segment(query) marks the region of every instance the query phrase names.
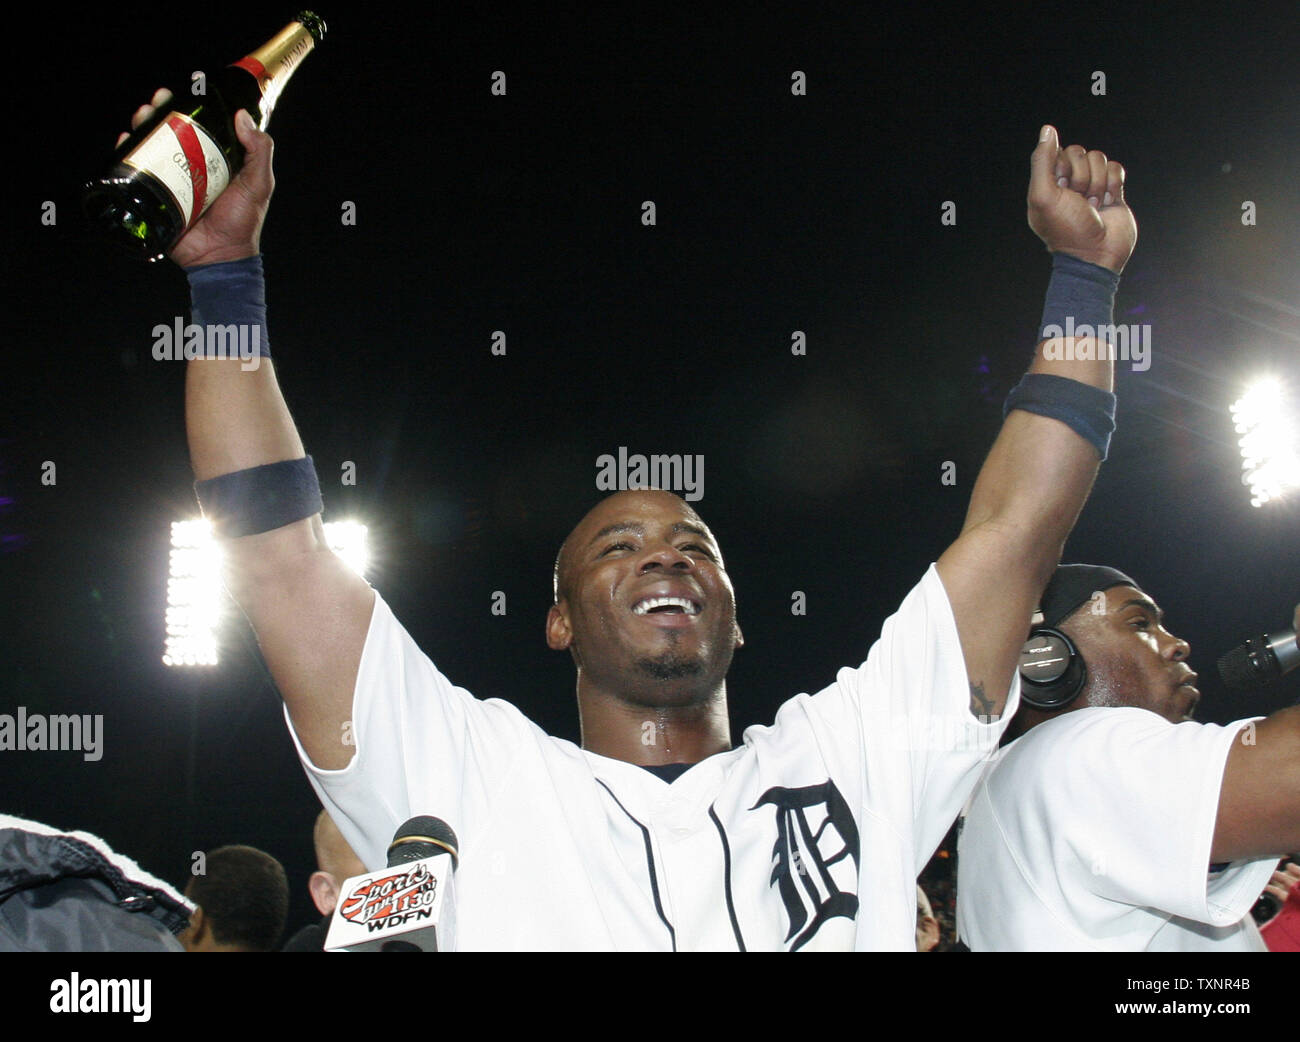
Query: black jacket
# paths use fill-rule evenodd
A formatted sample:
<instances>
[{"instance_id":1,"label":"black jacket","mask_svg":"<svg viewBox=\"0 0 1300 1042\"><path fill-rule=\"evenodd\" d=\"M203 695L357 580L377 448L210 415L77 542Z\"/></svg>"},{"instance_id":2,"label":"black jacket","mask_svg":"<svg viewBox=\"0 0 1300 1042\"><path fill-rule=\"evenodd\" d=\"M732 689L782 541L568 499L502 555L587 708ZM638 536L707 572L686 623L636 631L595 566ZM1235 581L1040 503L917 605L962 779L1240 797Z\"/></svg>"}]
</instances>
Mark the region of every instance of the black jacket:
<instances>
[{"instance_id":1,"label":"black jacket","mask_svg":"<svg viewBox=\"0 0 1300 1042\"><path fill-rule=\"evenodd\" d=\"M100 951L184 951L174 935L188 925L192 907L171 887L140 869L133 861L113 852L102 840L85 832L63 833L36 822L0 814L0 952L31 951L93 952Z\"/></svg>"}]
</instances>

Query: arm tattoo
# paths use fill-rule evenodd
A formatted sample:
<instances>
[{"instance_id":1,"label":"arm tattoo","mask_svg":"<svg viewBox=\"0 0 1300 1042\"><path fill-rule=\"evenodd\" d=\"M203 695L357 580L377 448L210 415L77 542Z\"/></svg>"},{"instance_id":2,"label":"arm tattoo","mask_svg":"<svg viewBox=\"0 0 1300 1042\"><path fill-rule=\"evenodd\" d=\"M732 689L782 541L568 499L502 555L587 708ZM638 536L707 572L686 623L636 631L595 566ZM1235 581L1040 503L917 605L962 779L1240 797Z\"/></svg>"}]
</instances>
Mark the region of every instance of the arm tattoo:
<instances>
[{"instance_id":1,"label":"arm tattoo","mask_svg":"<svg viewBox=\"0 0 1300 1042\"><path fill-rule=\"evenodd\" d=\"M970 709L972 714L984 721L994 721L1000 718L1001 714L993 711L994 702L985 695L982 683L974 682L969 684L971 695Z\"/></svg>"}]
</instances>

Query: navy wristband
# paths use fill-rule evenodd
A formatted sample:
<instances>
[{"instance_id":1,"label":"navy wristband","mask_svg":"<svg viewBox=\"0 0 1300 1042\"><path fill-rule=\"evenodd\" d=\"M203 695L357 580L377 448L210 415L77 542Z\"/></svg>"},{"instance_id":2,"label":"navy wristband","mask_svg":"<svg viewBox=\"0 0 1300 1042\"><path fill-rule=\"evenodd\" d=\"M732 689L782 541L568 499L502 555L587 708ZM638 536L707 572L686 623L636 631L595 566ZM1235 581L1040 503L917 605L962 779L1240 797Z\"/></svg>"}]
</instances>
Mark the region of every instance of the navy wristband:
<instances>
[{"instance_id":1,"label":"navy wristband","mask_svg":"<svg viewBox=\"0 0 1300 1042\"><path fill-rule=\"evenodd\" d=\"M322 512L323 506L318 480L311 456L277 462L238 471L195 483L194 488L204 515L211 523L215 534L220 538L236 538L273 530Z\"/></svg>"},{"instance_id":2,"label":"navy wristband","mask_svg":"<svg viewBox=\"0 0 1300 1042\"><path fill-rule=\"evenodd\" d=\"M1110 438L1115 428L1116 396L1112 393L1079 381L1050 374L1028 373L1008 395L1004 407L1004 417L1015 408L1058 420L1066 424L1096 448L1102 462L1107 458Z\"/></svg>"},{"instance_id":3,"label":"navy wristband","mask_svg":"<svg viewBox=\"0 0 1300 1042\"><path fill-rule=\"evenodd\" d=\"M1053 270L1046 296L1040 325L1039 340L1061 337L1089 336L1109 340L1098 333L1100 327L1113 327L1113 307L1119 276L1110 270L1063 253L1055 253L1053 257ZM1081 326L1088 327L1082 332L1076 332Z\"/></svg>"},{"instance_id":4,"label":"navy wristband","mask_svg":"<svg viewBox=\"0 0 1300 1042\"><path fill-rule=\"evenodd\" d=\"M270 357L262 257L256 255L243 259L185 268L191 292L191 311L193 324L203 327L213 325L242 327L241 343L251 343L252 350L248 353L253 357Z\"/></svg>"}]
</instances>

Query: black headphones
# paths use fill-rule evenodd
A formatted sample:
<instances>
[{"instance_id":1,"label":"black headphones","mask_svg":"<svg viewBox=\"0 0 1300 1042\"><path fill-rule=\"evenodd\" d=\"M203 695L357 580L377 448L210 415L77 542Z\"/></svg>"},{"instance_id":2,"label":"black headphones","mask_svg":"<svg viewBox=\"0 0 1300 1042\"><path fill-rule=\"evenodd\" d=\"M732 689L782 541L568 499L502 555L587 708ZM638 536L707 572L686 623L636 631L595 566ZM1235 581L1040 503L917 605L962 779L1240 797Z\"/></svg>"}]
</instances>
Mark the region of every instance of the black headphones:
<instances>
[{"instance_id":1,"label":"black headphones","mask_svg":"<svg viewBox=\"0 0 1300 1042\"><path fill-rule=\"evenodd\" d=\"M1067 635L1058 629L1041 625L1042 617L1041 613L1037 613L1029 637L1021 649L1019 663L1022 703L1037 710L1054 711L1068 706L1081 692L1087 679L1087 669L1078 649Z\"/></svg>"}]
</instances>

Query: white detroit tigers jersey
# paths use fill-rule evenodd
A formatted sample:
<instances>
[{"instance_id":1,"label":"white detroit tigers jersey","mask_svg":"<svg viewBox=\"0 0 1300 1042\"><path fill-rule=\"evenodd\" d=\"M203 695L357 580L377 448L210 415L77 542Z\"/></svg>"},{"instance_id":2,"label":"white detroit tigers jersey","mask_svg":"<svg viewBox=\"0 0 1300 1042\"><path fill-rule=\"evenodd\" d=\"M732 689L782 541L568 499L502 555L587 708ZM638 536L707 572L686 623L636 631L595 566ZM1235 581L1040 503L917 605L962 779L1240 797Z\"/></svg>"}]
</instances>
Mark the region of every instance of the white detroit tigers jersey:
<instances>
[{"instance_id":1,"label":"white detroit tigers jersey","mask_svg":"<svg viewBox=\"0 0 1300 1042\"><path fill-rule=\"evenodd\" d=\"M380 868L397 826L418 813L443 818L461 841L456 884L457 946L462 950L914 950L915 879L961 808L1005 725L974 719L957 627L936 569L932 566L890 619L861 667L840 670L835 681L816 695L797 695L781 707L773 725L747 728L741 747L707 758L669 784L638 766L594 754L547 735L505 700L479 700L443 678L377 596L360 666L353 706L354 759L342 770L317 770L293 736L313 787L364 864Z\"/></svg>"},{"instance_id":2,"label":"white detroit tigers jersey","mask_svg":"<svg viewBox=\"0 0 1300 1042\"><path fill-rule=\"evenodd\" d=\"M1221 784L1228 753L1245 720L1227 727L1189 722L1174 724L1145 709L1127 708L1082 708L1040 724L1002 750L977 788L962 830L958 863L958 933L972 950L1215 951L1265 951L1263 942L1248 912L1270 878L1276 858L1237 862L1207 876Z\"/></svg>"}]
</instances>

